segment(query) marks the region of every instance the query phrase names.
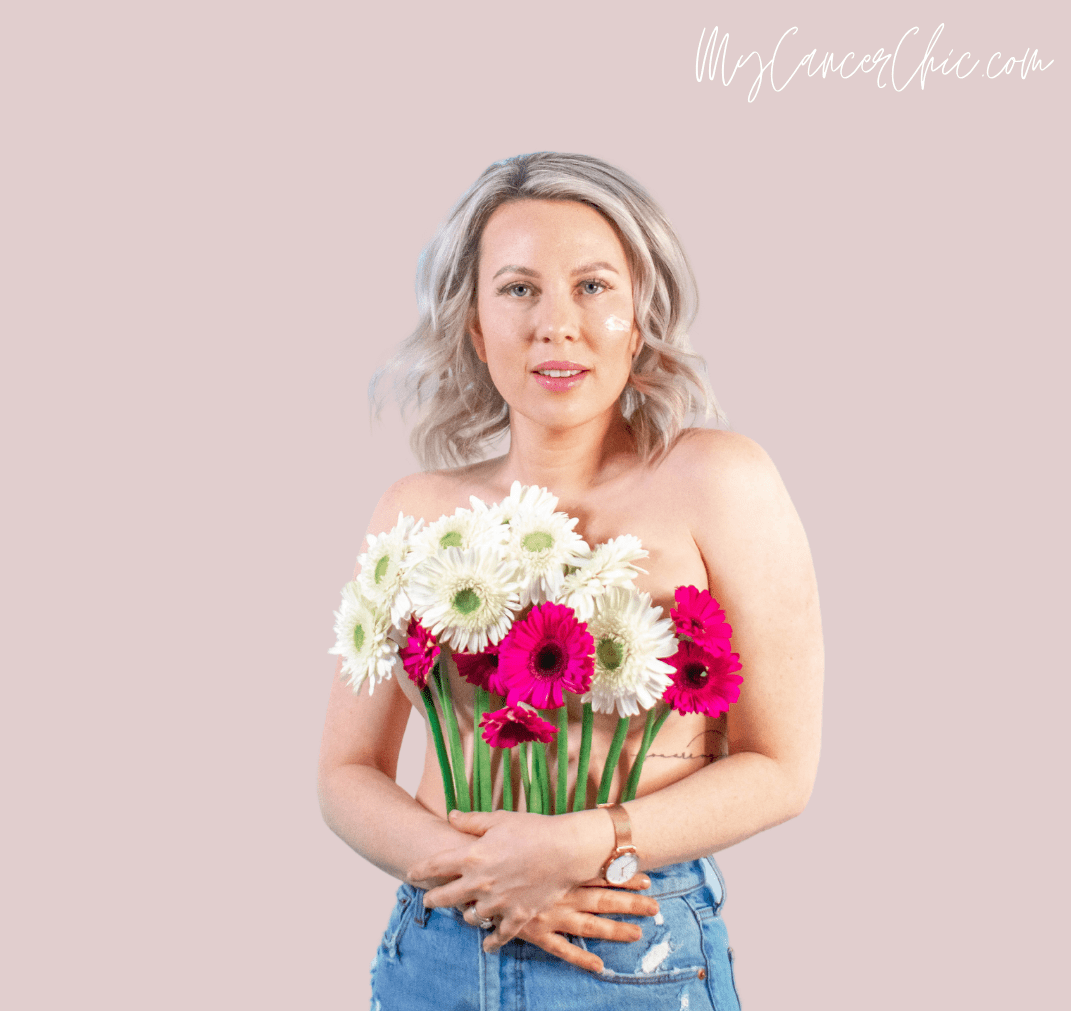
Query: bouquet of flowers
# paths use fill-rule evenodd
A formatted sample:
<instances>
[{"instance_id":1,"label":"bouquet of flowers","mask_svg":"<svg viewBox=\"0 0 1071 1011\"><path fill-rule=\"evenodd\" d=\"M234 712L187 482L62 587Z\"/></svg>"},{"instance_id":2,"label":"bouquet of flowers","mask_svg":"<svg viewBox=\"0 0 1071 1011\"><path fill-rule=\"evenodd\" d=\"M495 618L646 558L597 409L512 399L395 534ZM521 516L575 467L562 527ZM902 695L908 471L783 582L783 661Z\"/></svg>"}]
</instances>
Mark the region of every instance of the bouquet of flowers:
<instances>
[{"instance_id":1,"label":"bouquet of flowers","mask_svg":"<svg viewBox=\"0 0 1071 1011\"><path fill-rule=\"evenodd\" d=\"M505 500L489 506L472 496L470 506L428 524L400 515L397 525L385 534L369 535L358 578L343 588L341 609L336 614L334 653L342 657L342 672L356 692L403 671L421 691L439 761L448 809L491 811L493 794L491 748L501 749L502 808L514 809L511 748L518 748L521 785L529 812L564 814L568 804L567 694L579 696L583 711L573 811L586 807L593 713L618 713L618 724L601 776L596 803L605 803L631 718L646 709L644 736L620 800L634 798L648 748L671 711L721 716L739 696L739 656L730 651L731 628L710 592L690 586L678 587L669 619L633 583L647 552L636 537L623 534L591 549L575 531L578 520L556 510L557 498L545 489L515 482ZM474 686L476 732L470 781L460 737L443 647L451 651L459 676ZM551 790L547 746L556 746L556 784Z\"/></svg>"}]
</instances>

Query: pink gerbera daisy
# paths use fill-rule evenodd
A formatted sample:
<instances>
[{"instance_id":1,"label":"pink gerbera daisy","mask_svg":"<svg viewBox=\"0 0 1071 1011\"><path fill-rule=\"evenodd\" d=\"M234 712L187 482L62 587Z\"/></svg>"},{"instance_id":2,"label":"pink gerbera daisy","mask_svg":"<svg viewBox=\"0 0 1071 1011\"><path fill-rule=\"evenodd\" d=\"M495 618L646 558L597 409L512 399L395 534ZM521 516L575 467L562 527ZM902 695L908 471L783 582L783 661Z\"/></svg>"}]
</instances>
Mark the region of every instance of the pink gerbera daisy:
<instances>
[{"instance_id":1,"label":"pink gerbera daisy","mask_svg":"<svg viewBox=\"0 0 1071 1011\"><path fill-rule=\"evenodd\" d=\"M525 619L515 622L500 644L500 671L510 706L524 701L538 708L561 707L564 703L564 690L582 695L589 690L594 671L594 640L588 632L586 623L578 622L572 608L548 602L533 608Z\"/></svg>"},{"instance_id":2,"label":"pink gerbera daisy","mask_svg":"<svg viewBox=\"0 0 1071 1011\"><path fill-rule=\"evenodd\" d=\"M676 627L676 634L687 638L714 654L729 652L732 629L725 621L724 612L708 590L699 590L694 586L680 586L675 591L676 606L670 610Z\"/></svg>"},{"instance_id":3,"label":"pink gerbera daisy","mask_svg":"<svg viewBox=\"0 0 1071 1011\"><path fill-rule=\"evenodd\" d=\"M487 648L477 654L455 653L453 658L460 676L469 683L504 697L507 693L499 668L499 645L490 644Z\"/></svg>"},{"instance_id":4,"label":"pink gerbera daisy","mask_svg":"<svg viewBox=\"0 0 1071 1011\"><path fill-rule=\"evenodd\" d=\"M440 649L434 637L415 617L411 617L406 631L407 641L399 651L406 673L422 692L426 686L427 679L440 653Z\"/></svg>"},{"instance_id":5,"label":"pink gerbera daisy","mask_svg":"<svg viewBox=\"0 0 1071 1011\"><path fill-rule=\"evenodd\" d=\"M716 718L726 712L731 704L738 701L742 677L734 672L741 669L738 653L713 654L692 642L683 641L676 653L666 661L677 670L671 675L672 683L663 693L663 700L679 713L702 713L712 718Z\"/></svg>"},{"instance_id":6,"label":"pink gerbera daisy","mask_svg":"<svg viewBox=\"0 0 1071 1011\"><path fill-rule=\"evenodd\" d=\"M484 713L481 720L482 736L492 747L509 748L521 743L537 741L544 743L551 743L558 729L551 723L539 717L537 713L529 709L508 705L496 711Z\"/></svg>"}]
</instances>

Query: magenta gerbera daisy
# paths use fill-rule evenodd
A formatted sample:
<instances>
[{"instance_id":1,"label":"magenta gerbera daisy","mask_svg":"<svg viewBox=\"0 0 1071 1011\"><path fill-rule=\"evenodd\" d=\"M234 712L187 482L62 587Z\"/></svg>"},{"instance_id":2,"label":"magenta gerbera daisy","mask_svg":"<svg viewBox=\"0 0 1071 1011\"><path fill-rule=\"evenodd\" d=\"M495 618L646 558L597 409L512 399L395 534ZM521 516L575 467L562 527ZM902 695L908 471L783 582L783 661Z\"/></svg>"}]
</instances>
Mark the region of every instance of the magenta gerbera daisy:
<instances>
[{"instance_id":1,"label":"magenta gerbera daisy","mask_svg":"<svg viewBox=\"0 0 1071 1011\"><path fill-rule=\"evenodd\" d=\"M535 712L529 709L509 705L496 711L484 713L481 720L482 736L492 747L509 748L522 743L538 741L546 744L552 741L557 731L554 725L538 716Z\"/></svg>"},{"instance_id":2,"label":"magenta gerbera daisy","mask_svg":"<svg viewBox=\"0 0 1071 1011\"><path fill-rule=\"evenodd\" d=\"M500 674L507 691L507 701L511 706L523 701L539 708L561 707L564 703L564 691L582 694L589 690L594 670L594 640L588 632L586 623L578 622L572 608L548 602L533 608L524 620L515 622L500 644Z\"/></svg>"},{"instance_id":3,"label":"magenta gerbera daisy","mask_svg":"<svg viewBox=\"0 0 1071 1011\"><path fill-rule=\"evenodd\" d=\"M422 692L426 686L427 679L440 653L440 649L434 637L415 617L411 617L406 632L407 642L399 650L404 668L408 676Z\"/></svg>"},{"instance_id":4,"label":"magenta gerbera daisy","mask_svg":"<svg viewBox=\"0 0 1071 1011\"><path fill-rule=\"evenodd\" d=\"M469 683L498 695L505 696L507 692L499 668L499 646L492 644L477 654L455 653L453 657L459 676Z\"/></svg>"},{"instance_id":5,"label":"magenta gerbera daisy","mask_svg":"<svg viewBox=\"0 0 1071 1011\"><path fill-rule=\"evenodd\" d=\"M725 621L724 612L708 590L699 590L694 586L679 586L675 592L676 606L671 609L671 615L675 623L677 635L686 637L713 654L729 652L732 629Z\"/></svg>"},{"instance_id":6,"label":"magenta gerbera daisy","mask_svg":"<svg viewBox=\"0 0 1071 1011\"><path fill-rule=\"evenodd\" d=\"M726 712L731 704L738 700L742 677L732 672L742 669L737 653L714 654L691 642L683 641L676 654L666 660L677 670L671 675L672 683L663 694L663 700L679 713L700 713L716 718Z\"/></svg>"}]
</instances>

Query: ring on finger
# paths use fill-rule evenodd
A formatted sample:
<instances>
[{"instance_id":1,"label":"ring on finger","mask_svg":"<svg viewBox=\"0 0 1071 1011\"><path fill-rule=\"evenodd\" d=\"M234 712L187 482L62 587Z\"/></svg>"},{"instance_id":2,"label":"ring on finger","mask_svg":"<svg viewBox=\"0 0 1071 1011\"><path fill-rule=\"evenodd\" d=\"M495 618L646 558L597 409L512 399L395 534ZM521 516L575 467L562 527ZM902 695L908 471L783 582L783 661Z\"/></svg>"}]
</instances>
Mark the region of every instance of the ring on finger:
<instances>
[{"instance_id":1,"label":"ring on finger","mask_svg":"<svg viewBox=\"0 0 1071 1011\"><path fill-rule=\"evenodd\" d=\"M478 927L483 930L492 930L496 925L494 919L482 917L477 911L474 903L469 907Z\"/></svg>"}]
</instances>

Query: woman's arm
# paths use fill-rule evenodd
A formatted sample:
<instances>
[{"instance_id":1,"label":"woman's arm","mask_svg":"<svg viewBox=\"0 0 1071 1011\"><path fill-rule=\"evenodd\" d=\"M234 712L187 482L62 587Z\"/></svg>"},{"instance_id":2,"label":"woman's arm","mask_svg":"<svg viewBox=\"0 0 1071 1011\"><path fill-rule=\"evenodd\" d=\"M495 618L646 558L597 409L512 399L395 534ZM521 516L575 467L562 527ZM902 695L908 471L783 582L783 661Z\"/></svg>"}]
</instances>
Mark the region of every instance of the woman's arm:
<instances>
[{"instance_id":1,"label":"woman's arm","mask_svg":"<svg viewBox=\"0 0 1071 1011\"><path fill-rule=\"evenodd\" d=\"M329 827L352 848L391 876L404 880L412 862L426 855L464 843L465 837L416 801L395 782L398 756L404 731L412 707L394 679L381 682L370 696L366 686L357 694L336 675L331 690L319 761L318 792L322 814Z\"/></svg>"},{"instance_id":2,"label":"woman's arm","mask_svg":"<svg viewBox=\"0 0 1071 1011\"><path fill-rule=\"evenodd\" d=\"M413 863L472 842L472 837L456 829L421 805L395 782L399 752L412 705L394 679L383 681L371 694L366 686L356 693L336 673L330 695L319 760L318 791L322 814L329 827L346 843L385 872L404 881ZM562 901L529 923L522 936L551 953L590 971L599 971L602 963L593 955L566 941L562 934L625 941L634 940L634 926L593 915L600 913L655 914L658 905L646 897L619 890L580 888L562 896ZM399 484L389 491L373 515L370 530L388 530L400 509L413 513L413 502L405 503ZM451 880L453 873L440 877L427 874L421 884L426 888ZM633 887L647 887L641 881Z\"/></svg>"},{"instance_id":3,"label":"woman's arm","mask_svg":"<svg viewBox=\"0 0 1071 1011\"><path fill-rule=\"evenodd\" d=\"M775 468L758 445L732 433L699 431L684 438L666 468L666 479L690 493L680 496L692 534L707 567L710 590L726 610L743 665L741 697L728 713L729 756L655 793L641 796L627 805L643 869L695 858L719 850L800 814L808 800L817 768L820 739L822 643L813 567L803 529ZM613 827L605 811L590 811L548 818L507 813L455 815L452 823L481 837L463 846L416 863L410 871L415 877L460 877L427 893L427 905L454 905L478 900L480 915L501 917L501 925L485 944L490 950L508 940L539 910L580 881L596 876L613 845Z\"/></svg>"}]
</instances>

